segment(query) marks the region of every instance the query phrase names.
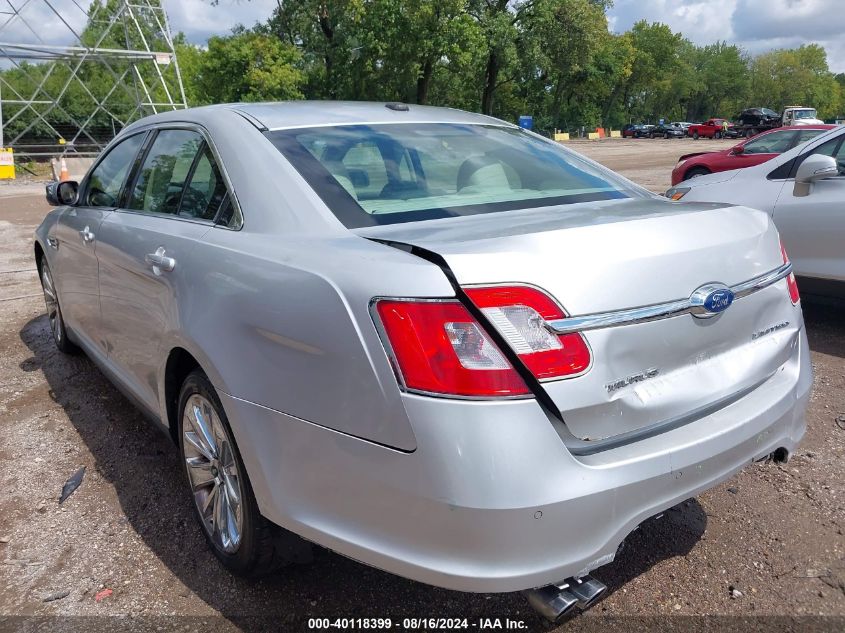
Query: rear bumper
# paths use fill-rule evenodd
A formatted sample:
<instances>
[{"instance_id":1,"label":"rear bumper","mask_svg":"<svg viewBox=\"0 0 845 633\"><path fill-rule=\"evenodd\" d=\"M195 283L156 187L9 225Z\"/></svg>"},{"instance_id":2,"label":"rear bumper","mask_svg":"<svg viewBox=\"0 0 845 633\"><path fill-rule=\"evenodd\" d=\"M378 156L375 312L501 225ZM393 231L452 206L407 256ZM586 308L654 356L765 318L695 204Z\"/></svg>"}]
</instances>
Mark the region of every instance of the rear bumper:
<instances>
[{"instance_id":1,"label":"rear bumper","mask_svg":"<svg viewBox=\"0 0 845 633\"><path fill-rule=\"evenodd\" d=\"M804 414L812 382L807 340L802 328L791 359L763 385L740 400L701 420L634 444L577 459L569 453L551 423L532 400L491 403L460 402L409 395L404 400L417 437L417 450L408 454L370 443L222 394L223 404L228 414L262 512L273 521L321 545L386 571L440 587L473 592L506 592L540 586L586 572L611 561L621 541L645 519L723 481L748 464L782 447L792 452L805 432Z\"/></svg>"}]
</instances>

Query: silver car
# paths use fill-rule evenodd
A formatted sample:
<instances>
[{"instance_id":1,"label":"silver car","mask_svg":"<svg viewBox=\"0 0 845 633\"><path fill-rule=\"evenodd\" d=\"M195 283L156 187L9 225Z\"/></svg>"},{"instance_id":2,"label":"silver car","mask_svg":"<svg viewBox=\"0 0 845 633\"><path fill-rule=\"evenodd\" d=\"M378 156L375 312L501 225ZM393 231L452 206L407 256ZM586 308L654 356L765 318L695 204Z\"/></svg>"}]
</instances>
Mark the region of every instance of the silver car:
<instances>
[{"instance_id":1,"label":"silver car","mask_svg":"<svg viewBox=\"0 0 845 633\"><path fill-rule=\"evenodd\" d=\"M125 128L81 181L48 186L54 209L37 230L35 248L54 340L63 352L81 348L178 446L199 522L216 557L237 574L268 573L288 561L294 534L358 560L424 583L469 592L525 591L532 604L552 621L592 603L605 587L588 574L611 561L622 542L641 522L733 475L754 460L788 458L804 433L811 367L797 289L775 227L767 214L724 204L675 205L562 146L496 119L449 109L388 104L298 102L214 106L151 116Z\"/></svg>"}]
</instances>

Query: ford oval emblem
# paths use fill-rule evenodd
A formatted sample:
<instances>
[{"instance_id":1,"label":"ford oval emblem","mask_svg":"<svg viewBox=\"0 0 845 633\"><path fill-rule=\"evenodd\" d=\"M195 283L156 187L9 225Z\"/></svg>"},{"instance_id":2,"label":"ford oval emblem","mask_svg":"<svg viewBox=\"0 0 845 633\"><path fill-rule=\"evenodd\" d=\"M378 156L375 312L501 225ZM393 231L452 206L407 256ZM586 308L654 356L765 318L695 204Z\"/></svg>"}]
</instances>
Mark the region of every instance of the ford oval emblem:
<instances>
[{"instance_id":1,"label":"ford oval emblem","mask_svg":"<svg viewBox=\"0 0 845 633\"><path fill-rule=\"evenodd\" d=\"M720 313L727 309L732 303L734 299L734 293L729 289L721 289L712 291L708 294L704 301L704 306L707 311L713 313Z\"/></svg>"},{"instance_id":2,"label":"ford oval emblem","mask_svg":"<svg viewBox=\"0 0 845 633\"><path fill-rule=\"evenodd\" d=\"M698 318L707 318L712 317L728 309L734 301L735 296L732 290L724 284L715 282L701 286L693 292L690 298L691 313Z\"/></svg>"}]
</instances>

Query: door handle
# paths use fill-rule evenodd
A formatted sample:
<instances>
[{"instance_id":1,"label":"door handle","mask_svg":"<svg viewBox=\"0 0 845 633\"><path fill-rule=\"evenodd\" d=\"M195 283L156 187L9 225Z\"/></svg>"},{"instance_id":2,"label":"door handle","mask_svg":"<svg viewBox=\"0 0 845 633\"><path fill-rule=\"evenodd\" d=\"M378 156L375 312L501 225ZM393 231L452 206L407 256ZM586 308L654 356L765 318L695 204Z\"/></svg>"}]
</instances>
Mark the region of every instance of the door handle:
<instances>
[{"instance_id":1,"label":"door handle","mask_svg":"<svg viewBox=\"0 0 845 633\"><path fill-rule=\"evenodd\" d=\"M170 272L176 267L176 261L174 258L166 256L165 248L160 246L156 250L154 253L146 254L145 259L146 263L152 266L153 272L158 275L163 271Z\"/></svg>"},{"instance_id":2,"label":"door handle","mask_svg":"<svg viewBox=\"0 0 845 633\"><path fill-rule=\"evenodd\" d=\"M91 232L89 226L85 226L84 230L79 231L79 234L82 238L85 243L89 243L95 239L95 233Z\"/></svg>"}]
</instances>

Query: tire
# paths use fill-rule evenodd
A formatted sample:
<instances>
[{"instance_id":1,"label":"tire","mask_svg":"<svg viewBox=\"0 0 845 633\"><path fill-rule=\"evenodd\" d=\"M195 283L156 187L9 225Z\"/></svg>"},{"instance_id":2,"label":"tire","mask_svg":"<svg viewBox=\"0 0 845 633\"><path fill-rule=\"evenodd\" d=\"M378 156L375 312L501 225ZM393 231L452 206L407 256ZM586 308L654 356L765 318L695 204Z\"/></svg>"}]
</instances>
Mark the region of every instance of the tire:
<instances>
[{"instance_id":1,"label":"tire","mask_svg":"<svg viewBox=\"0 0 845 633\"><path fill-rule=\"evenodd\" d=\"M694 167L688 170L684 175L682 180L686 181L694 178L712 173L708 168L699 166L700 167Z\"/></svg>"},{"instance_id":2,"label":"tire","mask_svg":"<svg viewBox=\"0 0 845 633\"><path fill-rule=\"evenodd\" d=\"M297 536L270 522L260 514L254 494L225 413L215 389L202 370L194 370L183 382L178 401L178 445L194 513L209 546L220 562L233 574L250 577L262 576L274 572L292 562L305 562L310 556L310 546Z\"/></svg>"},{"instance_id":3,"label":"tire","mask_svg":"<svg viewBox=\"0 0 845 633\"><path fill-rule=\"evenodd\" d=\"M719 131L718 131L714 133L714 139L718 139L717 140L722 138L722 133Z\"/></svg>"},{"instance_id":4,"label":"tire","mask_svg":"<svg viewBox=\"0 0 845 633\"><path fill-rule=\"evenodd\" d=\"M755 132L755 131L751 129L747 129L749 130L746 130L745 135L746 138L751 138L754 136Z\"/></svg>"},{"instance_id":5,"label":"tire","mask_svg":"<svg viewBox=\"0 0 845 633\"><path fill-rule=\"evenodd\" d=\"M697 140L699 139L699 135L698 131L694 131L692 134L692 136L693 140Z\"/></svg>"},{"instance_id":6,"label":"tire","mask_svg":"<svg viewBox=\"0 0 845 633\"><path fill-rule=\"evenodd\" d=\"M47 314L52 336L57 349L63 353L74 355L80 353L80 349L68 339L68 332L64 320L56 288L50 268L45 258L41 261L40 276Z\"/></svg>"},{"instance_id":7,"label":"tire","mask_svg":"<svg viewBox=\"0 0 845 633\"><path fill-rule=\"evenodd\" d=\"M664 139L668 140L670 137L669 133L665 133L664 135Z\"/></svg>"}]
</instances>

